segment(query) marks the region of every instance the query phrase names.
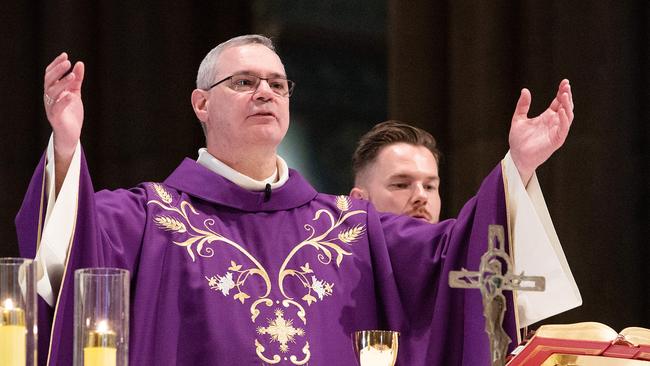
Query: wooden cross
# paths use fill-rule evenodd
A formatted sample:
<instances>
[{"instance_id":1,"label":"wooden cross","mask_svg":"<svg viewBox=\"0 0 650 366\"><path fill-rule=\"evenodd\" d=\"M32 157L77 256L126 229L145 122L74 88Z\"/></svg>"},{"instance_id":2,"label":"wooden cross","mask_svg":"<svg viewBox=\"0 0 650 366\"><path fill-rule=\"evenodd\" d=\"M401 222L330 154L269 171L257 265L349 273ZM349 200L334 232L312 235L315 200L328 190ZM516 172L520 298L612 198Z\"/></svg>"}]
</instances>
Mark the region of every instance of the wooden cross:
<instances>
[{"instance_id":1,"label":"wooden cross","mask_svg":"<svg viewBox=\"0 0 650 366\"><path fill-rule=\"evenodd\" d=\"M519 276L512 272L512 260L505 250L504 231L503 227L499 225L490 225L488 249L486 253L482 254L479 271L469 271L464 268L459 271L451 271L449 275L449 285L453 288L477 288L481 290L485 321L485 330L490 340L491 366L504 366L508 344L512 341L503 328L503 321L506 308L506 301L502 290L539 291L545 291L545 278L540 276L525 276L522 272Z\"/></svg>"}]
</instances>

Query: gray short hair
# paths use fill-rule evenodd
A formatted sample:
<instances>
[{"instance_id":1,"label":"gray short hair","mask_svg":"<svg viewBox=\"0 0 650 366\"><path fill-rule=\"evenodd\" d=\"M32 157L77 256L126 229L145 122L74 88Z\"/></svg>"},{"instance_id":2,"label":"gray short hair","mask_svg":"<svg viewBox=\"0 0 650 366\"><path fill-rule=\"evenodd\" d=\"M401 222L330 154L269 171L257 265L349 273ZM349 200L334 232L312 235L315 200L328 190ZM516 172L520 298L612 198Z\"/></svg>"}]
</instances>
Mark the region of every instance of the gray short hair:
<instances>
[{"instance_id":1,"label":"gray short hair","mask_svg":"<svg viewBox=\"0 0 650 366\"><path fill-rule=\"evenodd\" d=\"M221 53L228 48L250 44L260 44L275 52L275 48L271 39L262 35L252 34L250 35L244 35L232 38L220 44L211 50L205 57L199 66L196 83L197 89L208 89L215 81L217 70L217 61Z\"/></svg>"}]
</instances>

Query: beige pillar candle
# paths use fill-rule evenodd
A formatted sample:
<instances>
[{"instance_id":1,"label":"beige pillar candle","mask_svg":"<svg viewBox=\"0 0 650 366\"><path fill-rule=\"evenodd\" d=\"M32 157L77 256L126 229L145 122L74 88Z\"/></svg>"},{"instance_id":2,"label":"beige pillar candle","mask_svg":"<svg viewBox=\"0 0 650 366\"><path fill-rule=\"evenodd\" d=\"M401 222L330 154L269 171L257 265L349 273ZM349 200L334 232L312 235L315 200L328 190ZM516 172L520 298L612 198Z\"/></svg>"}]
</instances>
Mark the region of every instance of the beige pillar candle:
<instances>
[{"instance_id":1,"label":"beige pillar candle","mask_svg":"<svg viewBox=\"0 0 650 366\"><path fill-rule=\"evenodd\" d=\"M100 321L97 326L96 330L89 332L85 343L84 352L84 366L116 366L117 347L116 344L116 333L110 330L106 321Z\"/></svg>"},{"instance_id":2,"label":"beige pillar candle","mask_svg":"<svg viewBox=\"0 0 650 366\"><path fill-rule=\"evenodd\" d=\"M0 365L7 366L25 366L26 362L26 338L25 313L23 309L14 306L12 299L6 299L0 307Z\"/></svg>"}]
</instances>

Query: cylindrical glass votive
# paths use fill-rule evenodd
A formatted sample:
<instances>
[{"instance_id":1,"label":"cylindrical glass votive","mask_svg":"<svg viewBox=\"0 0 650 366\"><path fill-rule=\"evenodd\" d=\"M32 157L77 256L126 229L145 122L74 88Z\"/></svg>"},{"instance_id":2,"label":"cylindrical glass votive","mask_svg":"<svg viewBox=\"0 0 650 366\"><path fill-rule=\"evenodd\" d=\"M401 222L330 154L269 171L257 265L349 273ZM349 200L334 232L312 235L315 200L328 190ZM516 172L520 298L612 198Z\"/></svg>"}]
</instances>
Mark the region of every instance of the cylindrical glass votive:
<instances>
[{"instance_id":1,"label":"cylindrical glass votive","mask_svg":"<svg viewBox=\"0 0 650 366\"><path fill-rule=\"evenodd\" d=\"M400 333L396 331L382 330L364 330L362 331L357 331L352 334L353 340L353 344L360 366L394 366L396 362L399 344L399 339Z\"/></svg>"},{"instance_id":2,"label":"cylindrical glass votive","mask_svg":"<svg viewBox=\"0 0 650 366\"><path fill-rule=\"evenodd\" d=\"M75 271L75 320L74 366L128 366L129 326L129 272L123 269L111 268L88 268Z\"/></svg>"},{"instance_id":3,"label":"cylindrical glass votive","mask_svg":"<svg viewBox=\"0 0 650 366\"><path fill-rule=\"evenodd\" d=\"M21 258L0 258L0 365L14 366L35 365L37 361L37 324L36 281L36 265L33 260Z\"/></svg>"}]
</instances>

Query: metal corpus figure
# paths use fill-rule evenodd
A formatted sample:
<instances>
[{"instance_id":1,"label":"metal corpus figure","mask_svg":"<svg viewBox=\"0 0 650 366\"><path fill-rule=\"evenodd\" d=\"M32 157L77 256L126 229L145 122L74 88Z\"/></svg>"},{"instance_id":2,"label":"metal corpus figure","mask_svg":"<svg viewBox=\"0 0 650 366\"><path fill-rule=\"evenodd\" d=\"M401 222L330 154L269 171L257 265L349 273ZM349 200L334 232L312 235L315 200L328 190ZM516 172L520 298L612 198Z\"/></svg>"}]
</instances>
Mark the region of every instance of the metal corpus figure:
<instances>
[{"instance_id":1,"label":"metal corpus figure","mask_svg":"<svg viewBox=\"0 0 650 366\"><path fill-rule=\"evenodd\" d=\"M479 271L469 271L464 268L459 271L451 271L449 277L449 285L453 288L479 288L481 292L484 311L483 312L486 322L485 329L490 341L490 345L492 366L504 366L508 344L512 341L503 328L503 321L506 308L506 300L502 290L541 291L545 290L545 278L540 276L525 276L522 272L519 276L512 272L512 260L505 250L504 229L499 225L490 225L488 250L481 258Z\"/></svg>"}]
</instances>

